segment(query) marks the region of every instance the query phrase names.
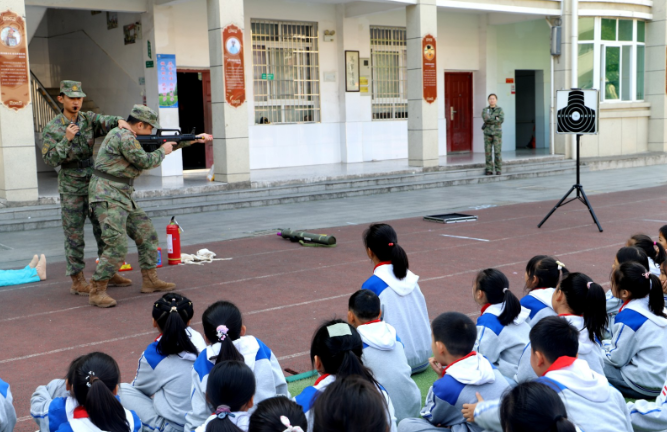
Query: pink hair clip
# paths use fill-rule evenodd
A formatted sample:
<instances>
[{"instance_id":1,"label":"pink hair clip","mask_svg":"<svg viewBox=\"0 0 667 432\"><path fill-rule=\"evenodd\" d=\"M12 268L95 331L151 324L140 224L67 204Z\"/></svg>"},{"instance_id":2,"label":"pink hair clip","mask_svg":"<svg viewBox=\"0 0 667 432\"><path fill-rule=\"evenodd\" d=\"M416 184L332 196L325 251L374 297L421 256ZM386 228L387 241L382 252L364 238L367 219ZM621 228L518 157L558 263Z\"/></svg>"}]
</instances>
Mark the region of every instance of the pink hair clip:
<instances>
[{"instance_id":1,"label":"pink hair clip","mask_svg":"<svg viewBox=\"0 0 667 432\"><path fill-rule=\"evenodd\" d=\"M303 432L303 429L299 426L292 426L290 420L285 416L281 416L280 419L281 423L287 428L282 432Z\"/></svg>"},{"instance_id":2,"label":"pink hair clip","mask_svg":"<svg viewBox=\"0 0 667 432\"><path fill-rule=\"evenodd\" d=\"M388 245L389 247L393 247L394 245L394 243L389 243Z\"/></svg>"},{"instance_id":3,"label":"pink hair clip","mask_svg":"<svg viewBox=\"0 0 667 432\"><path fill-rule=\"evenodd\" d=\"M218 340L221 341L225 340L228 333L228 329L225 325L221 325L216 328L216 329Z\"/></svg>"},{"instance_id":4,"label":"pink hair clip","mask_svg":"<svg viewBox=\"0 0 667 432\"><path fill-rule=\"evenodd\" d=\"M590 289L593 282L588 282L587 284L587 288Z\"/></svg>"},{"instance_id":5,"label":"pink hair clip","mask_svg":"<svg viewBox=\"0 0 667 432\"><path fill-rule=\"evenodd\" d=\"M645 272L647 273L644 273L641 275L647 279L649 279L650 275L650 272Z\"/></svg>"}]
</instances>

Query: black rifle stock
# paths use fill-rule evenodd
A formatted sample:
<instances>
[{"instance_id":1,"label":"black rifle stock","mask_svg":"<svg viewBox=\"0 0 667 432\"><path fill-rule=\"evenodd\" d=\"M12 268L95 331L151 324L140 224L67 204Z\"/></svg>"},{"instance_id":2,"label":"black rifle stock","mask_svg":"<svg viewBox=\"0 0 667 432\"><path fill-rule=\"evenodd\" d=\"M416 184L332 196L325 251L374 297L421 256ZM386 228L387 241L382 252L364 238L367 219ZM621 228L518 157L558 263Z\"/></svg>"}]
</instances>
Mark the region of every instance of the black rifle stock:
<instances>
[{"instance_id":1,"label":"black rifle stock","mask_svg":"<svg viewBox=\"0 0 667 432\"><path fill-rule=\"evenodd\" d=\"M196 134L194 127L190 134L181 134L180 129L159 129L155 135L139 135L135 137L146 152L153 152L160 148L165 142L174 142L179 143L183 141L192 141L200 139ZM163 135L163 132L176 132L176 135Z\"/></svg>"}]
</instances>

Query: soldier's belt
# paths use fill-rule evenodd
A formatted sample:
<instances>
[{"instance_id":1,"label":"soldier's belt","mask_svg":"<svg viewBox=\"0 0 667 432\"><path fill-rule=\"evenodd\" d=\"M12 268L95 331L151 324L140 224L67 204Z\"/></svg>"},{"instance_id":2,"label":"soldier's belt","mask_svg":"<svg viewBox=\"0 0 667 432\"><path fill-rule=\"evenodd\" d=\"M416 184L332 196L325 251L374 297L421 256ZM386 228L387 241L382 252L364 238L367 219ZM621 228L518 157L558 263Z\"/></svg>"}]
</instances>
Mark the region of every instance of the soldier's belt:
<instances>
[{"instance_id":1,"label":"soldier's belt","mask_svg":"<svg viewBox=\"0 0 667 432\"><path fill-rule=\"evenodd\" d=\"M133 187L134 179L130 178L117 177L100 171L95 169L94 168L93 173L93 174L101 178L103 178L112 181L125 184Z\"/></svg>"},{"instance_id":2,"label":"soldier's belt","mask_svg":"<svg viewBox=\"0 0 667 432\"><path fill-rule=\"evenodd\" d=\"M92 157L91 158L84 160L68 162L63 164L61 164L61 168L65 169L78 168L85 168L94 166L94 161Z\"/></svg>"}]
</instances>

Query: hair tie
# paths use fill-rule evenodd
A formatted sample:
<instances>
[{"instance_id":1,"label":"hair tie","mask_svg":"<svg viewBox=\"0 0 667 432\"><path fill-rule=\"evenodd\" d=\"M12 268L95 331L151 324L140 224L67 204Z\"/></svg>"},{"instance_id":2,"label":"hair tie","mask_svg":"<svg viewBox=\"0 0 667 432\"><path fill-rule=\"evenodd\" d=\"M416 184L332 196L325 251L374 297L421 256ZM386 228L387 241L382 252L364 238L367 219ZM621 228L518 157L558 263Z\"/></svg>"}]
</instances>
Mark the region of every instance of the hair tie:
<instances>
[{"instance_id":1,"label":"hair tie","mask_svg":"<svg viewBox=\"0 0 667 432\"><path fill-rule=\"evenodd\" d=\"M657 242L654 241L653 244L655 247L657 244Z\"/></svg>"},{"instance_id":2,"label":"hair tie","mask_svg":"<svg viewBox=\"0 0 667 432\"><path fill-rule=\"evenodd\" d=\"M177 312L177 308L176 306L172 306L170 310L170 313L175 312Z\"/></svg>"},{"instance_id":3,"label":"hair tie","mask_svg":"<svg viewBox=\"0 0 667 432\"><path fill-rule=\"evenodd\" d=\"M221 405L216 408L215 415L220 419L224 419L228 416L232 418L236 417L235 416L231 411L230 407L226 405Z\"/></svg>"},{"instance_id":4,"label":"hair tie","mask_svg":"<svg viewBox=\"0 0 667 432\"><path fill-rule=\"evenodd\" d=\"M587 288L590 289L593 282L588 282L587 284Z\"/></svg>"},{"instance_id":5,"label":"hair tie","mask_svg":"<svg viewBox=\"0 0 667 432\"><path fill-rule=\"evenodd\" d=\"M646 279L650 279L650 272L645 272L647 273L642 273L642 276L646 278Z\"/></svg>"},{"instance_id":6,"label":"hair tie","mask_svg":"<svg viewBox=\"0 0 667 432\"><path fill-rule=\"evenodd\" d=\"M566 265L561 262L557 260L556 263L558 267L558 270L561 271L565 266Z\"/></svg>"},{"instance_id":7,"label":"hair tie","mask_svg":"<svg viewBox=\"0 0 667 432\"><path fill-rule=\"evenodd\" d=\"M220 342L225 340L229 330L225 325L220 325L216 328L217 336L217 337Z\"/></svg>"},{"instance_id":8,"label":"hair tie","mask_svg":"<svg viewBox=\"0 0 667 432\"><path fill-rule=\"evenodd\" d=\"M287 427L286 428L283 432L303 432L303 429L299 426L292 426L288 417L284 416L280 416L280 420L283 425Z\"/></svg>"},{"instance_id":9,"label":"hair tie","mask_svg":"<svg viewBox=\"0 0 667 432\"><path fill-rule=\"evenodd\" d=\"M504 293L508 291L508 288L504 288L503 290L503 294Z\"/></svg>"},{"instance_id":10,"label":"hair tie","mask_svg":"<svg viewBox=\"0 0 667 432\"><path fill-rule=\"evenodd\" d=\"M98 377L97 379L95 372L93 371L89 371L88 374L85 379L86 379L87 383L86 384L87 387L91 387L93 382L99 379Z\"/></svg>"},{"instance_id":11,"label":"hair tie","mask_svg":"<svg viewBox=\"0 0 667 432\"><path fill-rule=\"evenodd\" d=\"M388 246L390 247L392 247L396 244L392 243L389 243Z\"/></svg>"}]
</instances>

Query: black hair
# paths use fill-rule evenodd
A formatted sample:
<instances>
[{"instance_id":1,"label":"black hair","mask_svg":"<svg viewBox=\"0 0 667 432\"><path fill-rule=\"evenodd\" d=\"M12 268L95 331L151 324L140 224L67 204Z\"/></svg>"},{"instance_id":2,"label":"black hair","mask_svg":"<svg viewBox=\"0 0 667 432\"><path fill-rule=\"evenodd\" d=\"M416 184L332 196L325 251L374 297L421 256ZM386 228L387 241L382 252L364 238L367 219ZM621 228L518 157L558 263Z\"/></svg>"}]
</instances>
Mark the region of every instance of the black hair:
<instances>
[{"instance_id":1,"label":"black hair","mask_svg":"<svg viewBox=\"0 0 667 432\"><path fill-rule=\"evenodd\" d=\"M317 329L313 337L311 345L310 354L311 362L314 367L315 356L318 356L326 373L335 375L339 379L352 375L359 375L371 383L379 387L378 383L375 379L371 370L364 366L361 359L363 351L363 342L357 330L346 322L339 319L334 319L323 324ZM349 327L350 335L330 336L329 331L329 327L340 324Z\"/></svg>"},{"instance_id":2,"label":"black hair","mask_svg":"<svg viewBox=\"0 0 667 432\"><path fill-rule=\"evenodd\" d=\"M130 115L129 115L126 121L130 125L135 125L139 123L145 123L144 121L136 119L136 118Z\"/></svg>"},{"instance_id":3,"label":"black hair","mask_svg":"<svg viewBox=\"0 0 667 432\"><path fill-rule=\"evenodd\" d=\"M250 418L248 432L284 432L286 427L280 419L282 415L287 418L291 426L300 427L305 432L308 430L308 423L302 407L295 402L284 396L277 396L264 400L256 405L256 409Z\"/></svg>"},{"instance_id":4,"label":"black hair","mask_svg":"<svg viewBox=\"0 0 667 432\"><path fill-rule=\"evenodd\" d=\"M241 313L237 306L230 302L226 301L219 301L210 305L204 312L202 316L202 322L205 335L209 342L214 343L220 343L220 351L217 357L216 364L226 360L234 360L243 361L243 357L234 345L233 342L241 337L241 332L243 324ZM221 334L219 337L218 327L227 326L227 334Z\"/></svg>"},{"instance_id":5,"label":"black hair","mask_svg":"<svg viewBox=\"0 0 667 432\"><path fill-rule=\"evenodd\" d=\"M162 333L161 337L157 345L157 351L162 355L166 356L183 352L188 352L198 356L198 351L190 339L187 330L187 326L194 314L193 302L179 294L173 293L169 293L164 295L153 304L152 315Z\"/></svg>"},{"instance_id":6,"label":"black hair","mask_svg":"<svg viewBox=\"0 0 667 432\"><path fill-rule=\"evenodd\" d=\"M454 356L465 356L471 352L475 343L477 336L476 326L470 318L463 314L458 312L447 312L440 315L433 320L431 325L432 329L433 339L444 344L448 352Z\"/></svg>"},{"instance_id":7,"label":"black hair","mask_svg":"<svg viewBox=\"0 0 667 432\"><path fill-rule=\"evenodd\" d=\"M338 379L327 387L323 393L316 399L313 405L313 432L385 432L389 429L387 409L385 400L378 388L359 376L349 376L342 379Z\"/></svg>"},{"instance_id":8,"label":"black hair","mask_svg":"<svg viewBox=\"0 0 667 432\"><path fill-rule=\"evenodd\" d=\"M65 378L66 382L70 385L72 385L74 378L78 365L78 364L82 359L86 357L86 355L83 355L78 357L73 360L72 361L69 366Z\"/></svg>"},{"instance_id":9,"label":"black hair","mask_svg":"<svg viewBox=\"0 0 667 432\"><path fill-rule=\"evenodd\" d=\"M532 277L537 277L538 281L536 287L525 287L529 289L542 288L556 288L561 279L565 277L569 273L567 269L553 257L544 255L537 255L530 259L526 267L526 273L528 276L528 282L534 278Z\"/></svg>"},{"instance_id":10,"label":"black hair","mask_svg":"<svg viewBox=\"0 0 667 432\"><path fill-rule=\"evenodd\" d=\"M373 320L378 318L381 313L381 302L378 296L373 292L365 288L354 293L350 298L348 304L348 309L353 312L355 316L363 320Z\"/></svg>"},{"instance_id":11,"label":"black hair","mask_svg":"<svg viewBox=\"0 0 667 432\"><path fill-rule=\"evenodd\" d=\"M503 432L576 432L576 427L568 419L566 409L563 402L554 389L545 384L535 381L529 381L520 384L506 392L502 399L500 407L500 418Z\"/></svg>"},{"instance_id":12,"label":"black hair","mask_svg":"<svg viewBox=\"0 0 667 432\"><path fill-rule=\"evenodd\" d=\"M521 312L521 304L519 300L509 289L509 280L500 270L490 268L480 271L477 275L475 281L475 291L480 290L485 293L487 300L490 304L495 304L504 303L504 308L498 318L501 325L506 326L513 322L517 318Z\"/></svg>"},{"instance_id":13,"label":"black hair","mask_svg":"<svg viewBox=\"0 0 667 432\"><path fill-rule=\"evenodd\" d=\"M640 299L648 296L648 305L651 312L658 316L667 318L663 310L665 305L661 282L658 276L650 274L649 270L640 264L633 262L627 262L620 265L611 275L612 289L616 288L614 293L618 293L622 290L627 290L630 294L630 299Z\"/></svg>"},{"instance_id":14,"label":"black hair","mask_svg":"<svg viewBox=\"0 0 667 432\"><path fill-rule=\"evenodd\" d=\"M667 239L667 225L663 225L663 226L659 228L659 233L662 234L663 238Z\"/></svg>"},{"instance_id":15,"label":"black hair","mask_svg":"<svg viewBox=\"0 0 667 432\"><path fill-rule=\"evenodd\" d=\"M649 258L650 258L658 265L663 263L667 258L667 253L662 245L658 242L653 241L648 235L640 234L636 234L631 237L628 241L628 246L635 246L643 250Z\"/></svg>"},{"instance_id":16,"label":"black hair","mask_svg":"<svg viewBox=\"0 0 667 432\"><path fill-rule=\"evenodd\" d=\"M243 361L229 360L215 364L209 375L206 390L206 396L211 412L216 412L219 407L224 406L231 412L238 412L251 401L255 393L256 387L256 383L254 373ZM206 432L237 432L241 430L231 420L229 416L222 419L216 418L209 422L206 428Z\"/></svg>"},{"instance_id":17,"label":"black hair","mask_svg":"<svg viewBox=\"0 0 667 432\"><path fill-rule=\"evenodd\" d=\"M557 316L550 316L542 319L530 330L529 337L533 351L542 353L549 362L553 363L559 358L564 356L573 357L577 357L578 351L578 344L579 331L566 320Z\"/></svg>"},{"instance_id":18,"label":"black hair","mask_svg":"<svg viewBox=\"0 0 667 432\"><path fill-rule=\"evenodd\" d=\"M604 290L600 285L596 283L588 276L582 273L575 272L567 275L561 282L558 289L564 293L567 304L575 315L580 315L584 317L584 325L588 332L590 340L594 343L596 338L601 341L603 339L602 334L608 323L608 316L606 310L606 299Z\"/></svg>"},{"instance_id":19,"label":"black hair","mask_svg":"<svg viewBox=\"0 0 667 432\"><path fill-rule=\"evenodd\" d=\"M113 394L120 382L120 372L117 362L110 356L100 352L93 352L83 357L77 362L75 371L72 376L72 392L78 403L85 408L92 423L103 431L116 432L131 432L124 408Z\"/></svg>"},{"instance_id":20,"label":"black hair","mask_svg":"<svg viewBox=\"0 0 667 432\"><path fill-rule=\"evenodd\" d=\"M394 229L389 224L372 224L363 232L363 240L366 247L370 249L381 262L391 262L394 274L398 279L402 279L406 277L409 266L408 256L402 247L398 244L397 235Z\"/></svg>"},{"instance_id":21,"label":"black hair","mask_svg":"<svg viewBox=\"0 0 667 432\"><path fill-rule=\"evenodd\" d=\"M497 95L494 93L492 93L488 95L487 100L488 102L488 100L491 96L495 96L496 98L497 99L498 99Z\"/></svg>"},{"instance_id":22,"label":"black hair","mask_svg":"<svg viewBox=\"0 0 667 432\"><path fill-rule=\"evenodd\" d=\"M648 257L645 252L641 248L634 246L627 246L619 249L616 255L616 259L619 265L628 262L636 262L640 264L646 268L649 268L649 264Z\"/></svg>"}]
</instances>

